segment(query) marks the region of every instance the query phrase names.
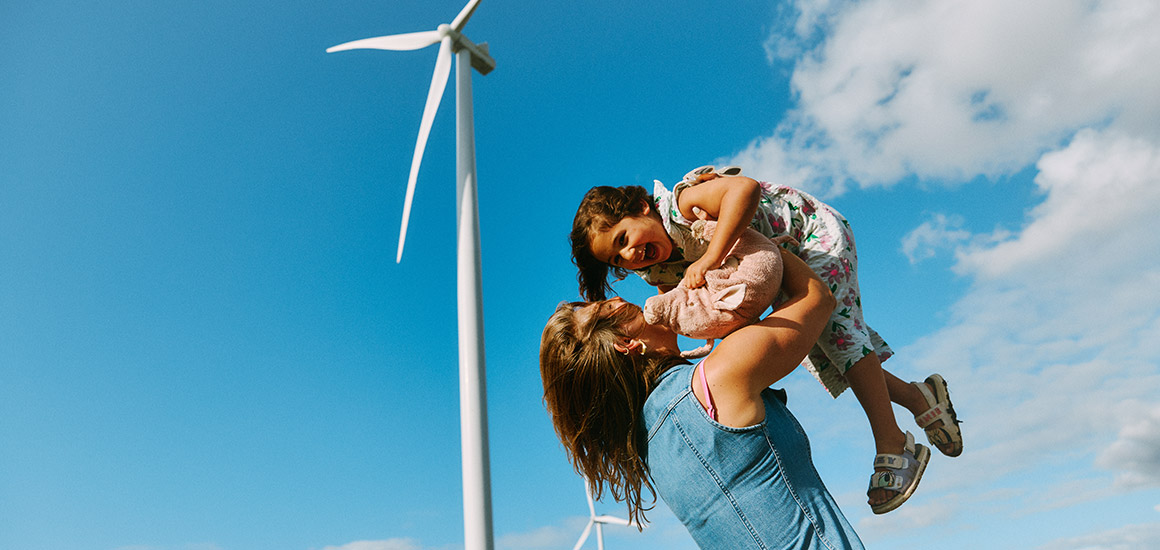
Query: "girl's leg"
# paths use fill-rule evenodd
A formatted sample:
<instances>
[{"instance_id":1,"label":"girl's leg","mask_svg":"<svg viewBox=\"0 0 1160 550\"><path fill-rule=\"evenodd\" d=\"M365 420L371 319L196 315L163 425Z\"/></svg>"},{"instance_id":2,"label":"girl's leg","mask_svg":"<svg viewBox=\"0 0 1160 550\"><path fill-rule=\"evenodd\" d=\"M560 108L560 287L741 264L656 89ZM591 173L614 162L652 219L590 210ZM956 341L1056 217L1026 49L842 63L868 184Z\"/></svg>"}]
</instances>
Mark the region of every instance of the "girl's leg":
<instances>
[{"instance_id":1,"label":"girl's leg","mask_svg":"<svg viewBox=\"0 0 1160 550\"><path fill-rule=\"evenodd\" d=\"M919 390L910 383L900 379L888 371L884 368L882 368L887 388L892 402L899 404L916 416L926 411L929 407Z\"/></svg>"},{"instance_id":2,"label":"girl's leg","mask_svg":"<svg viewBox=\"0 0 1160 550\"><path fill-rule=\"evenodd\" d=\"M926 400L918 388L913 384L903 381L884 369L882 369L888 391L890 395L890 400L906 408L916 417L926 412L932 406ZM957 456L961 449L961 442L956 453L956 443L947 442L937 446L941 452L949 456ZM940 428L944 425L944 421L940 419L933 422L926 427L930 429ZM932 393L937 390L926 382L922 382Z\"/></svg>"},{"instance_id":3,"label":"girl's leg","mask_svg":"<svg viewBox=\"0 0 1160 550\"><path fill-rule=\"evenodd\" d=\"M892 394L887 383L888 378L898 379L892 376L887 377L876 354L869 353L853 365L845 374L851 388L863 409L869 421L874 439L877 453L901 455L907 438L896 423L891 401ZM883 489L875 489L868 494L871 506L887 501L894 496L894 492Z\"/></svg>"}]
</instances>

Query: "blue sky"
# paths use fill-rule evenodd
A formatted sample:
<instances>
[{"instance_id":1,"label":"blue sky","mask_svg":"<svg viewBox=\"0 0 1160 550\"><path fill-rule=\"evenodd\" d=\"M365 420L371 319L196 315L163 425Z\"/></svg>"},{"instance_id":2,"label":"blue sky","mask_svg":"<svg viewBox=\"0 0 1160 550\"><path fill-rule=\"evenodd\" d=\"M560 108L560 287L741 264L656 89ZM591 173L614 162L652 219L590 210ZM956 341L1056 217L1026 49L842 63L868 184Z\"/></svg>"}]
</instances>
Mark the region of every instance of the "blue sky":
<instances>
[{"instance_id":1,"label":"blue sky","mask_svg":"<svg viewBox=\"0 0 1160 550\"><path fill-rule=\"evenodd\" d=\"M550 3L485 0L465 30L475 42L489 42L498 69L474 80L495 535L499 549L570 548L587 520L582 483L571 470L543 409L536 357L540 329L557 302L578 296L565 240L576 203L590 185L671 183L701 163L737 163L753 176L807 188L840 209L855 226L868 319L899 353L886 366L905 380L940 371L952 385L967 447L957 460L936 455L914 499L896 512L876 518L863 503L873 442L852 396L832 400L802 371L785 379L791 406L809 432L818 469L869 546L1078 550L1160 547L1160 224L1160 68L1160 9L1149 0L767 2ZM431 135L402 264L393 262L407 173L436 51L323 53L328 46L365 37L432 29L459 12L458 1L253 4L211 1L81 3L9 1L0 8L0 405L0 547L22 550L442 550L462 547L454 272L454 119L450 86ZM660 506L645 532L609 529L608 548L694 548L681 526ZM639 302L649 290L628 279L619 290ZM603 502L601 513L624 513L616 503Z\"/></svg>"}]
</instances>

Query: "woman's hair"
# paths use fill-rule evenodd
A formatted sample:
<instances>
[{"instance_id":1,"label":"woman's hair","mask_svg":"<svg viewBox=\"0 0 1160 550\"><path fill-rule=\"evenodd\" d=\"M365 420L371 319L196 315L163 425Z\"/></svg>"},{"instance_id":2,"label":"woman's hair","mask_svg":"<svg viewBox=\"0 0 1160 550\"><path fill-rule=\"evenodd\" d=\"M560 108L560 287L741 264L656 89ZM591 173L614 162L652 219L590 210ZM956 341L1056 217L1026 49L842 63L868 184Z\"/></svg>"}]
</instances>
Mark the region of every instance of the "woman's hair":
<instances>
[{"instance_id":1,"label":"woman's hair","mask_svg":"<svg viewBox=\"0 0 1160 550\"><path fill-rule=\"evenodd\" d=\"M640 313L636 307L624 307L602 318L598 313L586 318L577 317L575 309L585 303L564 303L559 306L548 322L543 332L540 349L540 364L545 403L556 431L564 446L575 470L586 478L592 487L594 498L599 498L606 483L614 499L628 503L629 517L640 527L646 520L643 513L653 507L643 505L642 491L648 489L655 504L656 494L649 478L645 462L646 440L641 415L645 401L660 373L683 360L676 356L647 357L620 353L614 347L625 336L620 327Z\"/></svg>"},{"instance_id":2,"label":"woman's hair","mask_svg":"<svg viewBox=\"0 0 1160 550\"><path fill-rule=\"evenodd\" d=\"M643 215L644 207L651 204L651 195L641 186L632 185L622 187L600 186L594 187L585 194L576 212L570 237L573 263L577 266L580 295L588 301L604 299L611 288L607 280L609 269L613 271L619 281L628 274L625 269L608 265L594 256L591 251L591 240L596 234L607 230L626 217Z\"/></svg>"}]
</instances>

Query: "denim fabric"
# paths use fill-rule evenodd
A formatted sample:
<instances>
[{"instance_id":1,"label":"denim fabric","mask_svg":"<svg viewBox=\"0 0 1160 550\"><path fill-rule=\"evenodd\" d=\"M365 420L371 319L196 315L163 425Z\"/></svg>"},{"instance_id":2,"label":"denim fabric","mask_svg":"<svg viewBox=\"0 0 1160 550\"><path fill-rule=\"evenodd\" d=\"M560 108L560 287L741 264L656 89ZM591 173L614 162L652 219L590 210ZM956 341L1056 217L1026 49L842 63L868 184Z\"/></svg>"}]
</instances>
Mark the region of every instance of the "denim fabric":
<instances>
[{"instance_id":1,"label":"denim fabric","mask_svg":"<svg viewBox=\"0 0 1160 550\"><path fill-rule=\"evenodd\" d=\"M648 435L647 463L658 494L682 522L702 549L817 549L838 550L863 549L862 543L821 481L813 464L806 435L784 404L784 392L764 389L765 419L760 424L744 428L730 428L711 420L692 392L691 381L695 366L684 365L665 372L644 405L643 418Z\"/></svg>"}]
</instances>

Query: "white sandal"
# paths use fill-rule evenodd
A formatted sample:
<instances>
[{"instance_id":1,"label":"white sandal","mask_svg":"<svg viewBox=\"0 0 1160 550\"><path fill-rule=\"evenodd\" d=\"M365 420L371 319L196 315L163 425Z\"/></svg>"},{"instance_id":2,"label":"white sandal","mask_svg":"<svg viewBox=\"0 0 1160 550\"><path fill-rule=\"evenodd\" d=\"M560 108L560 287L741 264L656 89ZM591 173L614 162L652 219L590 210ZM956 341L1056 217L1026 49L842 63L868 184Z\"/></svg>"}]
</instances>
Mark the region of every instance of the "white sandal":
<instances>
[{"instance_id":1,"label":"white sandal","mask_svg":"<svg viewBox=\"0 0 1160 550\"><path fill-rule=\"evenodd\" d=\"M949 396L946 381L938 374L933 374L926 379L925 383L911 382L922 394L930 408L925 412L915 416L916 424L925 431L929 442L947 456L956 457L962 453L963 447L963 442L958 419ZM942 426L930 426L941 420ZM950 446L950 451L944 450L945 446ZM934 387L933 393L929 387Z\"/></svg>"},{"instance_id":2,"label":"white sandal","mask_svg":"<svg viewBox=\"0 0 1160 550\"><path fill-rule=\"evenodd\" d=\"M877 454L874 463L875 468L884 467L889 469L885 471L877 471L871 476L868 493L876 489L882 489L897 492L895 496L884 502L876 505L870 505L874 514L884 514L901 506L915 491L929 461L930 453L928 448L920 444L916 444L913 435L906 431L906 441L902 455L886 454Z\"/></svg>"}]
</instances>

